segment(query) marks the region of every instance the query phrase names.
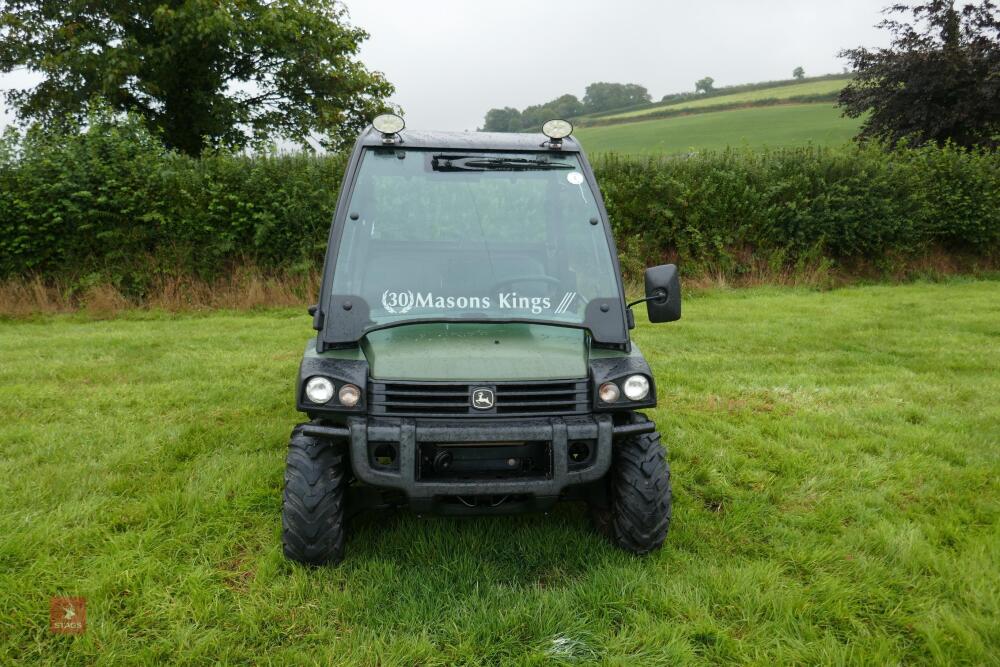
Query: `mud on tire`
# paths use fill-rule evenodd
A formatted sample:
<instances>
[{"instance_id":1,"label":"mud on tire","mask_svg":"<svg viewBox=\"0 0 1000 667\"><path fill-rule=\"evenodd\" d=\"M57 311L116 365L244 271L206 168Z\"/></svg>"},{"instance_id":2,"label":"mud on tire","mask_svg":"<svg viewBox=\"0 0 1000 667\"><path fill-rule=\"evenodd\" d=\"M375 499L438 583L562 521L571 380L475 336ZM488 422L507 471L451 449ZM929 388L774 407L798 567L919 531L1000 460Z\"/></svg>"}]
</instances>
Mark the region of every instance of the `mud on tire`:
<instances>
[{"instance_id":1,"label":"mud on tire","mask_svg":"<svg viewBox=\"0 0 1000 667\"><path fill-rule=\"evenodd\" d=\"M615 443L612 464L606 480L607 497L603 503L591 505L591 517L596 529L608 536L617 546L636 554L646 554L660 547L666 538L671 518L672 504L670 470L658 431L624 439ZM632 419L635 424L650 421L643 415L635 414Z\"/></svg>"},{"instance_id":2,"label":"mud on tire","mask_svg":"<svg viewBox=\"0 0 1000 667\"><path fill-rule=\"evenodd\" d=\"M304 564L319 565L338 562L343 558L345 531L345 494L349 477L349 468L343 444L305 435L297 427L292 434L287 451L282 511L282 534L283 550L286 557Z\"/></svg>"}]
</instances>

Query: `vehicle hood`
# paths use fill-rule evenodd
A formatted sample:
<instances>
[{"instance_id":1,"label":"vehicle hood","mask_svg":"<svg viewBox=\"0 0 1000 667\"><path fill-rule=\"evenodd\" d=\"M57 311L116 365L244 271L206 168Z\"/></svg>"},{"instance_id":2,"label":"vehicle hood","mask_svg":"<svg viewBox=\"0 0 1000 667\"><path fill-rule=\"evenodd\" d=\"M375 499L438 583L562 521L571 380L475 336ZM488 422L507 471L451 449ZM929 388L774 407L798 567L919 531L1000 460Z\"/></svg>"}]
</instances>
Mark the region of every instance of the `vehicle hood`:
<instances>
[{"instance_id":1,"label":"vehicle hood","mask_svg":"<svg viewBox=\"0 0 1000 667\"><path fill-rule=\"evenodd\" d=\"M502 381L585 378L589 375L586 333L583 329L524 323L422 323L393 327L368 333L360 344L368 361L372 378L385 380Z\"/></svg>"}]
</instances>

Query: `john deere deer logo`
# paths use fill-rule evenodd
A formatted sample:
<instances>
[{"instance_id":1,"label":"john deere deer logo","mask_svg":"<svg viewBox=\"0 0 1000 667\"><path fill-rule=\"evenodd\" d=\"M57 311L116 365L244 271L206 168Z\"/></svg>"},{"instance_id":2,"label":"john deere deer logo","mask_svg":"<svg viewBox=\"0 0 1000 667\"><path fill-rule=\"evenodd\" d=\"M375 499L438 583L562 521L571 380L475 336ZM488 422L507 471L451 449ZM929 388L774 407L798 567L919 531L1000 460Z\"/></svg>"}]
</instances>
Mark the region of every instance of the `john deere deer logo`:
<instances>
[{"instance_id":1,"label":"john deere deer logo","mask_svg":"<svg viewBox=\"0 0 1000 667\"><path fill-rule=\"evenodd\" d=\"M483 388L475 388L472 393L472 407L479 410L487 410L493 408L495 403L495 398L494 393L491 389Z\"/></svg>"}]
</instances>

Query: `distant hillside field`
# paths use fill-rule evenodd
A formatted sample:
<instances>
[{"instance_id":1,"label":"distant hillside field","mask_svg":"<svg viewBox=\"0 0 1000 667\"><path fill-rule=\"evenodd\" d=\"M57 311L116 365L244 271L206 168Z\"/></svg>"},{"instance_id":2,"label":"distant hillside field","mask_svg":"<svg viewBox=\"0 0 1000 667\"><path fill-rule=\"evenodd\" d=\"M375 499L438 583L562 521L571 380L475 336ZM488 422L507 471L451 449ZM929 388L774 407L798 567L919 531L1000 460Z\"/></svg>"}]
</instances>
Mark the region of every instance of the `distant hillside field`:
<instances>
[{"instance_id":1,"label":"distant hillside field","mask_svg":"<svg viewBox=\"0 0 1000 667\"><path fill-rule=\"evenodd\" d=\"M841 117L839 110L831 102L755 107L725 111L709 112L659 119L595 127L581 127L574 133L588 153L615 152L643 154L655 154L724 149L728 146L758 148L771 147L775 148L814 145L839 145L849 142L858 130L860 120Z\"/></svg>"},{"instance_id":2,"label":"distant hillside field","mask_svg":"<svg viewBox=\"0 0 1000 667\"><path fill-rule=\"evenodd\" d=\"M708 97L680 102L664 104L606 116L600 116L602 120L634 117L646 115L667 109L674 110L695 109L720 105L758 102L762 100L785 99L802 96L835 94L848 84L849 78L839 79L812 81L799 84L777 86L750 91Z\"/></svg>"}]
</instances>

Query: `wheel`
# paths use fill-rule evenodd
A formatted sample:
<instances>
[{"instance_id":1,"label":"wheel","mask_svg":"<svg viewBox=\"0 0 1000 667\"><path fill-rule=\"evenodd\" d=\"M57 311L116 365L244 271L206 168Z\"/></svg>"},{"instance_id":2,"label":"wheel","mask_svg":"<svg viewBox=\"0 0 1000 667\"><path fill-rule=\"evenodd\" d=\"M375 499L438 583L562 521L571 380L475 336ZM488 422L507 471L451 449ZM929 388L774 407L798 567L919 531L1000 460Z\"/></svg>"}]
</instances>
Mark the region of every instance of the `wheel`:
<instances>
[{"instance_id":1,"label":"wheel","mask_svg":"<svg viewBox=\"0 0 1000 667\"><path fill-rule=\"evenodd\" d=\"M318 565L338 562L343 558L345 530L345 494L349 479L349 468L343 444L305 435L297 428L292 433L287 452L282 511L282 541L285 556L300 563Z\"/></svg>"},{"instance_id":2,"label":"wheel","mask_svg":"<svg viewBox=\"0 0 1000 667\"><path fill-rule=\"evenodd\" d=\"M669 465L658 432L631 436L615 443L611 468L604 482L606 491L590 504L591 518L596 529L610 538L617 546L636 554L646 554L660 547L666 538L672 514L672 501ZM632 423L649 422L643 414L633 414Z\"/></svg>"}]
</instances>

